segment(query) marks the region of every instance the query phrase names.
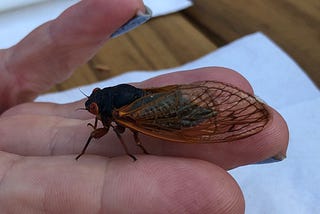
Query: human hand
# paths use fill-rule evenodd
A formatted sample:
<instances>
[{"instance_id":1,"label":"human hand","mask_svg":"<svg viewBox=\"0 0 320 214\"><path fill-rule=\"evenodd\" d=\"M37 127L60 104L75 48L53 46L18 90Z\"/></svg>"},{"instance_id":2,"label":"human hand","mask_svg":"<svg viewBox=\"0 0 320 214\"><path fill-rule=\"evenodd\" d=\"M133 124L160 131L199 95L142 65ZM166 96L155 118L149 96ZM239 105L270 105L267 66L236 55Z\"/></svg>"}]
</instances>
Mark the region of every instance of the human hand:
<instances>
[{"instance_id":1,"label":"human hand","mask_svg":"<svg viewBox=\"0 0 320 214\"><path fill-rule=\"evenodd\" d=\"M0 147L2 151L0 157L0 211L22 213L30 212L81 213L110 212L161 213L165 212L216 213L238 213L244 211L244 201L241 191L236 183L225 170L263 160L279 153L285 154L288 141L288 131L285 123L281 116L270 108L272 119L262 132L241 141L219 144L200 144L194 145L166 142L141 135L141 141L150 153L159 156L147 155L136 155L138 161L134 162L124 154L123 149L112 131L98 141L90 144L88 152L77 161L73 160L81 150L91 130L85 125L93 120L93 116L85 112L74 110L84 105L84 100L75 103L60 105L49 103L27 103L13 107L0 116ZM145 87L192 82L200 80L216 80L229 83L252 93L252 89L246 80L238 74L227 69L219 68L204 68L197 70L164 75L135 85L139 87ZM95 48L91 49L89 43L87 48L81 49L81 53L72 51L65 64L74 65L65 67L61 73L50 76L54 81L47 80L52 84L76 67L76 59L72 59L72 54L79 54L85 56L88 52L92 53L99 45L92 43ZM134 154L141 152L136 147L130 132L126 132L124 138L130 152ZM41 74L41 60L31 64L29 70L33 70L32 65ZM28 37L34 39L39 35L35 34ZM34 95L40 91L35 86ZM37 77L34 82L42 79Z\"/></svg>"},{"instance_id":2,"label":"human hand","mask_svg":"<svg viewBox=\"0 0 320 214\"><path fill-rule=\"evenodd\" d=\"M269 108L272 118L263 131L248 138L234 142L218 144L185 144L168 142L141 135L141 140L146 148L152 155L135 155L139 159L135 162L125 154L121 145L112 131L102 138L90 144L87 153L76 162L74 158L81 150L91 131L85 124L94 120L93 115L80 111L74 110L84 105L84 100L78 102L61 105L46 103L27 103L13 108L3 114L0 120L0 131L1 135L0 144L3 151L0 157L3 191L0 191L0 205L8 210L29 207L30 212L42 210L63 213L121 212L150 213L159 213L180 211L194 213L241 213L244 209L244 201L241 191L236 183L225 170L260 161L280 153L285 154L288 141L288 132L285 122L277 112ZM214 80L227 82L251 93L252 89L246 80L236 73L230 70L221 68L201 68L203 69L173 73L157 77L135 85L139 87L145 87L192 82L202 80ZM126 132L123 137L129 149L132 154L140 153L133 140L132 133Z\"/></svg>"}]
</instances>

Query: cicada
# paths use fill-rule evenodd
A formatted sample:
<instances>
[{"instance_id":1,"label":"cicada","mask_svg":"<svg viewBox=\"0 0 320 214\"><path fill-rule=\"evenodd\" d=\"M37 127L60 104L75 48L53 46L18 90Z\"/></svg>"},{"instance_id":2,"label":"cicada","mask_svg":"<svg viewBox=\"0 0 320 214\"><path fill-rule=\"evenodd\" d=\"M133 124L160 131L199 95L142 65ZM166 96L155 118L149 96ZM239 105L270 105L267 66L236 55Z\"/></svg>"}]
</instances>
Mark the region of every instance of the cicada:
<instances>
[{"instance_id":1,"label":"cicada","mask_svg":"<svg viewBox=\"0 0 320 214\"><path fill-rule=\"evenodd\" d=\"M260 102L257 98L238 88L228 84L216 81L202 81L189 84L173 85L155 88L149 88L141 89L128 84L121 84L113 87L99 88L95 88L85 103L85 109L95 116L95 122L87 124L93 128L93 129L82 151L76 158L77 159L84 154L92 138L100 138L109 132L110 127L114 130L124 148L125 152L135 161L136 157L130 154L121 136L126 128L132 131L135 142L141 148L144 153L148 153L139 140L139 133L169 141L194 144L201 143L221 143L234 141L248 137L261 131L269 121L270 115L264 103ZM98 129L98 121L102 121L102 127Z\"/></svg>"}]
</instances>

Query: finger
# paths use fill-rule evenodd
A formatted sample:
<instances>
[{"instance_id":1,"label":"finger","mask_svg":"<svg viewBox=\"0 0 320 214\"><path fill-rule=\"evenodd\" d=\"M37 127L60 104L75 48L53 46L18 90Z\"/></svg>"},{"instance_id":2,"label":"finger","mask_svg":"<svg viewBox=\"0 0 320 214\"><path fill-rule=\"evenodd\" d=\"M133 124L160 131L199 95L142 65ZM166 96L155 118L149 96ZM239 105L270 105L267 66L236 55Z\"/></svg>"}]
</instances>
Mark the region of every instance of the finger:
<instances>
[{"instance_id":1,"label":"finger","mask_svg":"<svg viewBox=\"0 0 320 214\"><path fill-rule=\"evenodd\" d=\"M92 57L113 32L140 11L144 11L144 7L142 1L138 0L125 0L121 1L113 0L102 1L98 0L84 0L69 8L56 19L46 23L36 29L19 43L10 49L5 50L1 53L2 59L0 67L6 69L0 74L1 78L5 84L0 87L1 91L8 100L2 108L14 105L15 104L31 100L40 93L48 90L51 86L68 78L74 69L85 62Z\"/></svg>"},{"instance_id":2,"label":"finger","mask_svg":"<svg viewBox=\"0 0 320 214\"><path fill-rule=\"evenodd\" d=\"M269 111L272 116L272 118L261 132L246 138L232 142L220 143L196 144L178 143L167 141L144 135L140 133L140 140L145 149L152 155L171 156L193 158L209 161L225 169L231 169L236 167L259 162L276 156L282 158L286 156L289 135L287 126L281 115L269 107ZM105 155L109 157L113 157L121 154L125 154L119 140L112 129L110 129L108 134L99 140L93 140L89 146L87 153ZM136 146L132 132L128 129L122 136L123 139L131 154L141 154L142 152L140 148ZM82 142L82 147L85 145L86 137ZM76 148L79 154L82 148Z\"/></svg>"},{"instance_id":3,"label":"finger","mask_svg":"<svg viewBox=\"0 0 320 214\"><path fill-rule=\"evenodd\" d=\"M244 90L253 95L253 90L247 80L238 73L230 69L225 68L221 67L208 67L206 68L201 68L192 70L175 72L158 76L154 78L149 79L140 83L133 83L132 85L142 88L158 87L173 84L185 84L198 81L210 80L214 80L223 82L228 83ZM14 107L10 109L1 116L6 116L26 114L32 114L45 115L58 116L77 119L86 119L93 118L93 116L84 111L77 111L76 109L82 108L86 107L84 105L85 99L79 101L66 104L42 103L25 103Z\"/></svg>"},{"instance_id":4,"label":"finger","mask_svg":"<svg viewBox=\"0 0 320 214\"><path fill-rule=\"evenodd\" d=\"M241 140L229 143L203 144L187 144L170 142L140 135L141 142L150 154L158 155L196 158L212 162L226 169L230 169L243 165L258 162L269 158L279 154L286 154L288 142L288 129L282 117L276 112L270 110L273 118L263 130L257 134ZM33 115L19 115L21 116L5 117L0 120L0 145L3 151L24 155L50 155L73 154L79 154L83 147L92 130L86 124L94 120L88 121L51 116ZM92 140L87 150L86 154L97 154L112 157L125 154L123 148L112 129L107 135L98 140ZM129 130L122 136L131 154L141 153L141 150L136 146L131 132Z\"/></svg>"},{"instance_id":5,"label":"finger","mask_svg":"<svg viewBox=\"0 0 320 214\"><path fill-rule=\"evenodd\" d=\"M68 154L73 154L81 150L79 145L86 141L92 130L91 128L87 126L88 121L52 116L34 115L17 115L19 116L4 117L0 118L0 147L2 151L4 151L21 155L42 156Z\"/></svg>"},{"instance_id":6,"label":"finger","mask_svg":"<svg viewBox=\"0 0 320 214\"><path fill-rule=\"evenodd\" d=\"M80 108L84 108L85 99L83 99L78 101L70 103L64 104L59 104L47 102L31 102L20 104L11 108L0 115L0 117L7 117L19 115L33 115L54 116L58 116L73 119L87 119L94 118L92 117L94 116L87 111Z\"/></svg>"},{"instance_id":7,"label":"finger","mask_svg":"<svg viewBox=\"0 0 320 214\"><path fill-rule=\"evenodd\" d=\"M138 161L133 162L125 158L117 158L108 160L100 157L86 157L79 163L69 156L49 157L31 157L25 158L1 152L0 159L1 190L0 195L0 213L37 213L44 210L50 213L172 213L180 212L197 213L244 213L244 200L239 187L229 174L217 166L203 161L173 158L162 158L150 156L141 156Z\"/></svg>"},{"instance_id":8,"label":"finger","mask_svg":"<svg viewBox=\"0 0 320 214\"><path fill-rule=\"evenodd\" d=\"M270 109L272 119L262 132L258 134L237 142L218 144L185 144L159 141L155 139L141 136L141 139L144 145L151 154L180 156L198 158L213 162L227 169L233 168L238 166L263 160L278 154L279 153L285 154L288 142L288 130L286 124L280 115L276 112ZM7 118L7 120L2 120L2 137L1 144L6 151L13 152L24 155L38 155L61 154L79 153L91 130L84 125L90 121L70 120L65 118L40 116L36 117L28 116L22 117ZM111 130L106 137L99 140L95 140L89 145L88 153L106 155L110 157L123 154L123 149L115 135ZM221 73L208 69L180 73L182 75L173 74L182 81L195 81L201 79L201 73L208 78L218 78ZM227 70L221 74L230 74L222 77L235 82L241 87L250 91L251 88L244 79L237 74ZM135 154L141 152L135 145L132 135L128 130L124 139L131 153ZM165 74L152 84L161 84L162 78L167 79L165 82L171 81L175 78L168 78ZM25 136L24 132L11 132L15 129L22 130L28 130L29 135ZM23 144L20 142L23 138ZM198 73L195 77L194 73ZM242 87L239 83L243 83ZM54 135L51 133L59 133Z\"/></svg>"}]
</instances>

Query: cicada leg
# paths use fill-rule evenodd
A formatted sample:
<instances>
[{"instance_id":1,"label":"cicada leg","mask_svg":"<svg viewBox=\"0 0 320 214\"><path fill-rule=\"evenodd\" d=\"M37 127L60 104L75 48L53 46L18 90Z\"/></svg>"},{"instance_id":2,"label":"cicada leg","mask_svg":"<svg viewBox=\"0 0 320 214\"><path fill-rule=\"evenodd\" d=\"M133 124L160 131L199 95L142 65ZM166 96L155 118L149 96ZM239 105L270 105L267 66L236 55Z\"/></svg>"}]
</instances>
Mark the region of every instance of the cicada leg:
<instances>
[{"instance_id":1,"label":"cicada leg","mask_svg":"<svg viewBox=\"0 0 320 214\"><path fill-rule=\"evenodd\" d=\"M138 132L132 131L133 133L135 142L138 147L142 150L144 154L149 154L142 144L138 136Z\"/></svg>"},{"instance_id":2,"label":"cicada leg","mask_svg":"<svg viewBox=\"0 0 320 214\"><path fill-rule=\"evenodd\" d=\"M107 134L108 130L109 130L109 126L106 126L102 128L97 128L97 123L98 119L96 117L94 125L90 124L92 123L88 123L87 125L92 127L93 129L93 130L90 135L84 147L81 152L76 158L77 161L85 152L92 139L92 138L96 139L100 138L106 134Z\"/></svg>"},{"instance_id":3,"label":"cicada leg","mask_svg":"<svg viewBox=\"0 0 320 214\"><path fill-rule=\"evenodd\" d=\"M98 119L96 116L94 125L90 123L87 124L87 126L89 126L93 128L93 130L96 130L97 125L98 121Z\"/></svg>"},{"instance_id":4,"label":"cicada leg","mask_svg":"<svg viewBox=\"0 0 320 214\"><path fill-rule=\"evenodd\" d=\"M130 154L128 149L121 135L121 133L123 133L125 129L124 127L118 125L114 127L114 126L111 125L122 145L127 155L131 157L134 160L132 161L136 161L137 159L134 155Z\"/></svg>"}]
</instances>

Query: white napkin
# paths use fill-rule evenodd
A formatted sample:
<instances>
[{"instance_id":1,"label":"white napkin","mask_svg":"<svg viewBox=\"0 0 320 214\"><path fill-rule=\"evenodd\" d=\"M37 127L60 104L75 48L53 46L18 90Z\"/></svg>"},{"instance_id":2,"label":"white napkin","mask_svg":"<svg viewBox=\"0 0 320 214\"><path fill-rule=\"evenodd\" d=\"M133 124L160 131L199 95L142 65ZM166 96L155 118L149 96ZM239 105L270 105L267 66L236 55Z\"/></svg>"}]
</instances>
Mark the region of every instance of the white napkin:
<instances>
[{"instance_id":1,"label":"white napkin","mask_svg":"<svg viewBox=\"0 0 320 214\"><path fill-rule=\"evenodd\" d=\"M262 165L252 165L238 168L230 171L240 185L244 193L246 202L246 213L320 213L319 203L320 199L320 174L319 170L320 162L319 156L320 150L320 134L319 130L320 120L320 93L303 71L293 60L269 39L261 33L256 33L242 38L195 61L176 68L150 72L137 71L124 74L105 81L79 88L89 95L94 87L104 87L126 82L141 81L164 73L207 66L224 66L238 71L250 81L257 95L280 112L288 123L290 131L290 143L286 159L282 162ZM69 102L84 98L78 88L63 92L38 97L37 101L49 101L61 103Z\"/></svg>"},{"instance_id":2,"label":"white napkin","mask_svg":"<svg viewBox=\"0 0 320 214\"><path fill-rule=\"evenodd\" d=\"M6 48L12 46L18 42L35 28L47 21L54 19L66 9L80 0L47 1L49 0L18 0L14 1L10 0L1 0L0 7L0 48ZM191 0L144 0L144 4L150 8L153 13L153 17L167 14L184 9L192 5Z\"/></svg>"}]
</instances>

